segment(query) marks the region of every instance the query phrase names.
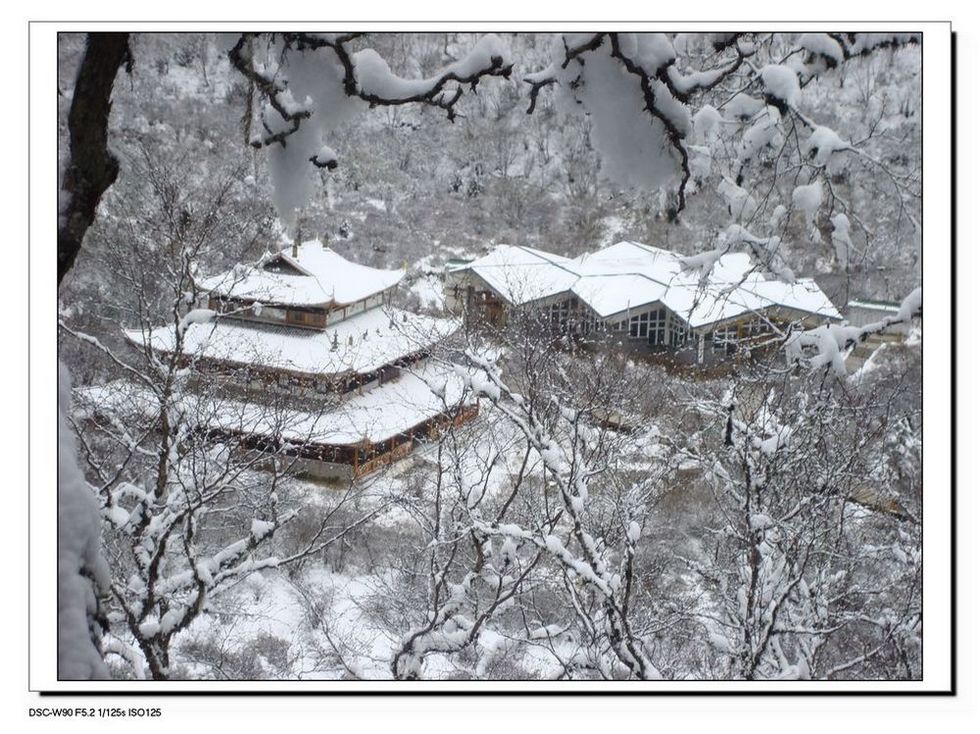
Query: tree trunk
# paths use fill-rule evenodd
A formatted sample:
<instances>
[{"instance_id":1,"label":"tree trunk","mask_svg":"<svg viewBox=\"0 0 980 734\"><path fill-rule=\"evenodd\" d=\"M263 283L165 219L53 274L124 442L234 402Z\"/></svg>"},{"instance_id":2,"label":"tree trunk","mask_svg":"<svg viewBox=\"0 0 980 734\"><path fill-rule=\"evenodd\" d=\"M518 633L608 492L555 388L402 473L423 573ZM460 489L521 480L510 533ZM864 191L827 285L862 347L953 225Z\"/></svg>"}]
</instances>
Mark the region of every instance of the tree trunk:
<instances>
[{"instance_id":1,"label":"tree trunk","mask_svg":"<svg viewBox=\"0 0 980 734\"><path fill-rule=\"evenodd\" d=\"M88 33L85 53L80 65L68 118L70 152L61 185L63 199L59 209L58 250L58 285L74 263L86 232L93 222L98 204L103 194L116 179L119 168L118 161L108 149L107 140L111 93L118 68L130 59L127 33Z\"/></svg>"}]
</instances>

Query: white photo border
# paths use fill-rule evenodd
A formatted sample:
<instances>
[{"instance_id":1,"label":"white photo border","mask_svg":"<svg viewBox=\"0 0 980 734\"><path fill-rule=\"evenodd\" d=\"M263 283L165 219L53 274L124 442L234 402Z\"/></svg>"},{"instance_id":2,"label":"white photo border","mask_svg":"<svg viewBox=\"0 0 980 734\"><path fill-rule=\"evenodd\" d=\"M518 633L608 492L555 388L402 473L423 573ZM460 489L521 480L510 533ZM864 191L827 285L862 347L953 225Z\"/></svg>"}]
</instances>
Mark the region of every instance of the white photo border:
<instances>
[{"instance_id":1,"label":"white photo border","mask_svg":"<svg viewBox=\"0 0 980 734\"><path fill-rule=\"evenodd\" d=\"M373 681L203 682L58 681L57 676L57 533L57 469L55 456L57 417L57 287L56 282L57 98L57 33L108 30L168 32L268 30L276 23L200 22L65 23L44 21L29 24L29 198L29 327L30 331L29 516L29 690L37 692L93 694L112 693L290 694L598 694L856 694L943 695L955 691L954 472L953 269L954 264L952 79L953 39L949 22L817 22L753 23L675 22L658 23L400 22L301 23L305 29L423 32L430 30L553 32L609 28L643 31L781 31L828 30L922 33L923 147L923 309L932 327L923 330L923 678L915 681L747 682L734 681L578 682L437 681L413 683Z\"/></svg>"}]
</instances>

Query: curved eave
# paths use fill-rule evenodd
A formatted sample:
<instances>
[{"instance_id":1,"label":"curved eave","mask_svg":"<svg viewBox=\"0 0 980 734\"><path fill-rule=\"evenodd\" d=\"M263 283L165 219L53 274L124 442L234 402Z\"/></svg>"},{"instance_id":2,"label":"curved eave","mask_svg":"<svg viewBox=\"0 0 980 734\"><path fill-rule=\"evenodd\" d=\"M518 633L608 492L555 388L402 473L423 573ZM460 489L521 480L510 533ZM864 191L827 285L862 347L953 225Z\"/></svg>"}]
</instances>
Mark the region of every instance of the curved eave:
<instances>
[{"instance_id":1,"label":"curved eave","mask_svg":"<svg viewBox=\"0 0 980 734\"><path fill-rule=\"evenodd\" d=\"M385 293L399 284L407 272L399 269L399 271L387 271L392 273L396 273L397 277L388 284L381 288L352 300L343 301L335 299L331 301L329 305L340 307L348 306L373 297L377 295Z\"/></svg>"}]
</instances>

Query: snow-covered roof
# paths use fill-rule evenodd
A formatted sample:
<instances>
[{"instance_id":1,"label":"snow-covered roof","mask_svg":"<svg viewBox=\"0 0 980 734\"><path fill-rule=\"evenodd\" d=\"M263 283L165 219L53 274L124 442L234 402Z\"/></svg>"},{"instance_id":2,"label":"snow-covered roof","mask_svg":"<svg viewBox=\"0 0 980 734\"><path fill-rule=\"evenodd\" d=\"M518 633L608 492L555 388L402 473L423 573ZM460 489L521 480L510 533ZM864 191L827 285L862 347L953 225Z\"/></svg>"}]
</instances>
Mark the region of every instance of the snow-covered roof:
<instances>
[{"instance_id":1,"label":"snow-covered roof","mask_svg":"<svg viewBox=\"0 0 980 734\"><path fill-rule=\"evenodd\" d=\"M254 267L238 266L226 272L200 280L202 289L226 296L270 303L312 306L344 305L360 301L394 286L404 277L404 270L386 270L369 267L349 261L317 240L310 240L298 246L295 258L290 246L267 258L259 265Z\"/></svg>"},{"instance_id":2,"label":"snow-covered roof","mask_svg":"<svg viewBox=\"0 0 980 734\"><path fill-rule=\"evenodd\" d=\"M855 299L848 302L847 308L859 308L880 311L890 313L898 313L901 305L897 302L891 302Z\"/></svg>"},{"instance_id":3,"label":"snow-covered roof","mask_svg":"<svg viewBox=\"0 0 980 734\"><path fill-rule=\"evenodd\" d=\"M527 247L506 245L499 245L486 255L462 267L454 269L453 272L473 271L501 296L514 305L518 305L542 299L567 291L579 277L576 273L568 268L570 259Z\"/></svg>"},{"instance_id":4,"label":"snow-covered roof","mask_svg":"<svg viewBox=\"0 0 980 734\"><path fill-rule=\"evenodd\" d=\"M320 330L263 325L222 317L208 323L192 323L187 326L182 346L183 354L239 364L288 370L310 374L370 373L403 357L426 349L458 329L458 322L451 319L437 319L379 306ZM173 327L167 326L148 331L128 330L124 333L130 341L143 345L145 339L155 350L170 352L174 350L175 334Z\"/></svg>"},{"instance_id":5,"label":"snow-covered roof","mask_svg":"<svg viewBox=\"0 0 980 734\"><path fill-rule=\"evenodd\" d=\"M360 394L355 394L334 405L325 405L322 411L305 411L288 408L282 405L273 406L189 392L179 399L188 414L206 422L210 428L252 435L277 436L289 441L339 446L354 445L362 442L379 443L406 431L444 412L446 406L454 405L463 394L464 380L449 367L428 360L402 372L397 379ZM83 413L90 410L140 410L154 402L141 396L145 389L124 381L118 381L105 386L82 388L75 391L77 409Z\"/></svg>"},{"instance_id":6,"label":"snow-covered roof","mask_svg":"<svg viewBox=\"0 0 980 734\"><path fill-rule=\"evenodd\" d=\"M319 414L298 411L286 416L284 438L331 445L353 445L362 442L381 443L443 413L448 405L454 404L462 395L463 383L460 378L443 366L427 362L413 372L405 371L398 379L352 397L330 411ZM268 411L256 406L229 405L215 412L217 422L228 424L222 427L234 429L240 422L240 416L244 416L246 424L237 430L252 434L269 434L277 424L269 420ZM445 402L433 392L429 385L445 386Z\"/></svg>"},{"instance_id":7,"label":"snow-covered roof","mask_svg":"<svg viewBox=\"0 0 980 734\"><path fill-rule=\"evenodd\" d=\"M513 306L568 292L587 304L600 318L609 319L654 303L661 303L695 328L773 306L779 306L836 320L842 317L813 279L800 279L792 283L767 279L754 268L748 253L731 253L722 255L707 274L684 266L682 255L636 242L624 241L572 260L529 248L500 246L485 256L457 270L474 272Z\"/></svg>"}]
</instances>

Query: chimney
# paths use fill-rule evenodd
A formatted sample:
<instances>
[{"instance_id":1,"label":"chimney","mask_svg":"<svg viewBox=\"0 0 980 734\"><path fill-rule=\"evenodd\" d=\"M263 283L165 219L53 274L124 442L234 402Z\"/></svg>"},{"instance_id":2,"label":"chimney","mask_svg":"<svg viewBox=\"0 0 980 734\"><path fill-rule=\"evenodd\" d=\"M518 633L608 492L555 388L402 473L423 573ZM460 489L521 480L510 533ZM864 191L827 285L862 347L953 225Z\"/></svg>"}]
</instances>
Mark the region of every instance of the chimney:
<instances>
[{"instance_id":1,"label":"chimney","mask_svg":"<svg viewBox=\"0 0 980 734\"><path fill-rule=\"evenodd\" d=\"M296 231L292 247L292 256L294 259L298 258L299 253L298 250L302 237L301 222L298 218L296 227Z\"/></svg>"}]
</instances>

